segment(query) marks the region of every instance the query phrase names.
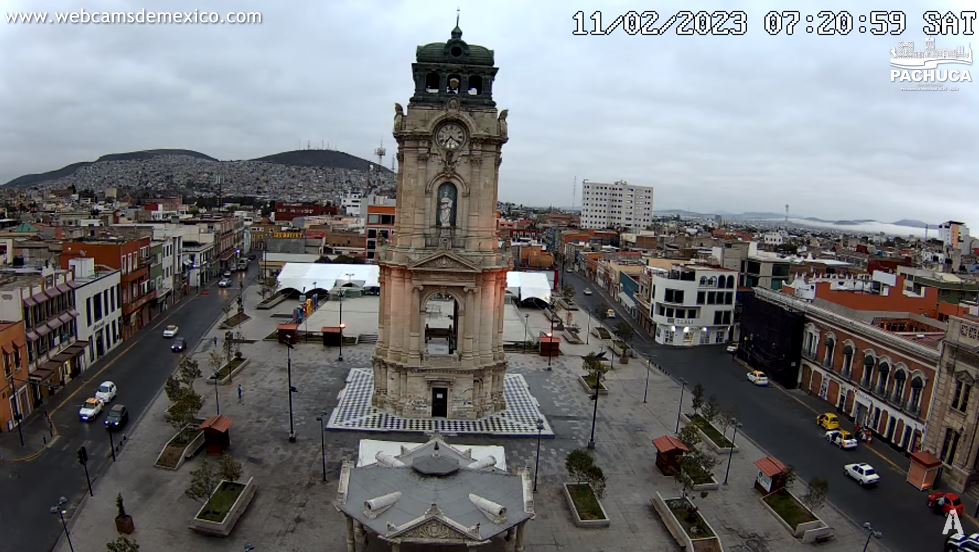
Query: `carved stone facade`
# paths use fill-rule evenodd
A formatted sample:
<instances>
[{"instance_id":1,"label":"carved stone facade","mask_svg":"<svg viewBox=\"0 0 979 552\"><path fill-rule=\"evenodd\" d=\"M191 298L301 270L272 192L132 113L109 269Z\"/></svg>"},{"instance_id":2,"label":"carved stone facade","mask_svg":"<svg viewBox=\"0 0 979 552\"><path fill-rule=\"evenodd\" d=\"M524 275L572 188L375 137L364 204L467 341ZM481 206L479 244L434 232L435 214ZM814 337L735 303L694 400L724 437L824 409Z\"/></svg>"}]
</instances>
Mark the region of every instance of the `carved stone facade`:
<instances>
[{"instance_id":1,"label":"carved stone facade","mask_svg":"<svg viewBox=\"0 0 979 552\"><path fill-rule=\"evenodd\" d=\"M478 418L504 410L503 385L507 362L502 348L503 312L509 257L499 246L495 228L501 146L507 141L505 111L498 115L490 91L495 72L492 51L463 42L457 26L448 42L420 46L413 66L416 88L407 110L396 104L394 134L399 147L395 236L379 252L381 292L378 341L373 360L375 389L372 405L404 417ZM430 302L450 306L441 327L428 327L433 317ZM433 345L444 340L444 348Z\"/></svg>"},{"instance_id":2,"label":"carved stone facade","mask_svg":"<svg viewBox=\"0 0 979 552\"><path fill-rule=\"evenodd\" d=\"M979 478L979 442L976 435L979 430L979 329L979 319L972 317L950 317L939 366L939 383L926 430L925 448L935 454L943 463L942 483L944 487L960 492L964 491Z\"/></svg>"}]
</instances>

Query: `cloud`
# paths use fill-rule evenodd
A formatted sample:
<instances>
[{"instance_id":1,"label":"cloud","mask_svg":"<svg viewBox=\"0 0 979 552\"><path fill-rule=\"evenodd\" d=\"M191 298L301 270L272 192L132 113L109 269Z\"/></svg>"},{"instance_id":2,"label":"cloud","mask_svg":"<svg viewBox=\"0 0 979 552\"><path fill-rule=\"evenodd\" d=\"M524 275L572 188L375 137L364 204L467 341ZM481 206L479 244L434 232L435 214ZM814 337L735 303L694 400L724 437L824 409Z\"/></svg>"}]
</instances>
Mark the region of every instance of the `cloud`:
<instances>
[{"instance_id":1,"label":"cloud","mask_svg":"<svg viewBox=\"0 0 979 552\"><path fill-rule=\"evenodd\" d=\"M747 36L573 36L575 5L559 2L461 2L464 39L494 49L500 70L493 91L499 107L510 109L510 141L504 148L500 198L521 203L570 205L574 179L619 180L656 187L657 207L702 210L781 210L787 202L800 214L832 218L966 220L978 210L979 138L972 115L979 111L979 84L963 83L958 92L903 92L888 79L888 52L901 39L923 46L920 15L926 9L965 9L961 2L918 2L902 8L909 22L903 36L809 36L800 24L794 36L769 36L761 26L767 11L785 9L773 2L749 1ZM405 103L413 88L410 69L416 45L448 39L457 3L444 1L348 2L236 2L230 10L262 12L260 25L58 25L35 26L6 24L6 12L40 9L36 3L6 2L0 15L0 51L17 53L1 57L0 181L113 152L162 147L190 148L224 159L249 158L320 142L366 158L382 140L391 152L392 103ZM210 9L197 2L141 3L148 10ZM602 2L603 19L648 5ZM87 2L86 10L133 10L132 4L120 1ZM969 37L937 37L941 47L969 43ZM689 6L676 2L655 7L662 16ZM820 6L830 10L852 9L840 4Z\"/></svg>"}]
</instances>

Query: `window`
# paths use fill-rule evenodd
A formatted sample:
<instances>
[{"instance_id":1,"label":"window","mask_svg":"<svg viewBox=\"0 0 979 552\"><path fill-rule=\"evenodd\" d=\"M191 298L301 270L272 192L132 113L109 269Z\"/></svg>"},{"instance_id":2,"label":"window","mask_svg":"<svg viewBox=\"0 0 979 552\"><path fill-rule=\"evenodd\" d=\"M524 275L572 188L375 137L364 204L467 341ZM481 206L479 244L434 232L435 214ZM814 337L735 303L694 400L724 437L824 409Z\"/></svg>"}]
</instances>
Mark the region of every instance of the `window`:
<instances>
[{"instance_id":1,"label":"window","mask_svg":"<svg viewBox=\"0 0 979 552\"><path fill-rule=\"evenodd\" d=\"M368 223L371 224L378 224L380 219L379 215L375 214L372 214L368 215Z\"/></svg>"},{"instance_id":2,"label":"window","mask_svg":"<svg viewBox=\"0 0 979 552\"><path fill-rule=\"evenodd\" d=\"M714 314L714 322L712 322L716 325L719 325L723 323L722 320L722 311L715 311Z\"/></svg>"},{"instance_id":3,"label":"window","mask_svg":"<svg viewBox=\"0 0 979 552\"><path fill-rule=\"evenodd\" d=\"M96 322L101 319L103 315L102 300L102 295L100 294L94 297L93 305L94 309L93 317Z\"/></svg>"},{"instance_id":4,"label":"window","mask_svg":"<svg viewBox=\"0 0 979 552\"><path fill-rule=\"evenodd\" d=\"M91 327L92 321L92 299L90 296L86 301L86 306L87 324Z\"/></svg>"},{"instance_id":5,"label":"window","mask_svg":"<svg viewBox=\"0 0 979 552\"><path fill-rule=\"evenodd\" d=\"M684 291L667 288L665 291L665 301L672 303L683 303L684 297Z\"/></svg>"},{"instance_id":6,"label":"window","mask_svg":"<svg viewBox=\"0 0 979 552\"><path fill-rule=\"evenodd\" d=\"M957 410L964 413L968 405L968 402L972 386L961 380L957 380L955 383L955 387L951 407Z\"/></svg>"},{"instance_id":7,"label":"window","mask_svg":"<svg viewBox=\"0 0 979 552\"><path fill-rule=\"evenodd\" d=\"M960 435L959 433L954 431L950 428L947 428L945 434L940 456L940 460L950 465L954 459L955 454Z\"/></svg>"},{"instance_id":8,"label":"window","mask_svg":"<svg viewBox=\"0 0 979 552\"><path fill-rule=\"evenodd\" d=\"M710 291L712 292L707 292L707 304L712 305L716 304L716 292Z\"/></svg>"}]
</instances>

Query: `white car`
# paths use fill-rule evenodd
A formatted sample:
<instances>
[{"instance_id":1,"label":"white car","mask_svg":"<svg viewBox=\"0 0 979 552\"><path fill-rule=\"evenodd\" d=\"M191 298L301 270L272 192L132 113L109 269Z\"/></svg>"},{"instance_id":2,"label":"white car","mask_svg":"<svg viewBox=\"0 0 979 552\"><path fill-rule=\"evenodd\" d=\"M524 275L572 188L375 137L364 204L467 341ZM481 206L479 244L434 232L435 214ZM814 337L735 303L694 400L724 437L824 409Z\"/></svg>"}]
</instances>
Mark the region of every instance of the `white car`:
<instances>
[{"instance_id":1,"label":"white car","mask_svg":"<svg viewBox=\"0 0 979 552\"><path fill-rule=\"evenodd\" d=\"M584 291L583 289L583 294L587 296L591 296L592 294L593 293L591 289L585 289Z\"/></svg>"},{"instance_id":2,"label":"white car","mask_svg":"<svg viewBox=\"0 0 979 552\"><path fill-rule=\"evenodd\" d=\"M845 474L856 481L862 486L868 486L875 485L880 482L880 477L872 466L866 463L845 464L844 468Z\"/></svg>"},{"instance_id":3,"label":"white car","mask_svg":"<svg viewBox=\"0 0 979 552\"><path fill-rule=\"evenodd\" d=\"M164 329L163 334L163 338L172 338L177 335L179 331L179 327L176 325L169 325Z\"/></svg>"},{"instance_id":4,"label":"white car","mask_svg":"<svg viewBox=\"0 0 979 552\"><path fill-rule=\"evenodd\" d=\"M726 347L726 352L731 353L735 353L738 349L738 345L736 344L731 344Z\"/></svg>"},{"instance_id":5,"label":"white car","mask_svg":"<svg viewBox=\"0 0 979 552\"><path fill-rule=\"evenodd\" d=\"M104 381L99 386L95 394L95 398L105 403L108 403L115 399L117 392L117 386L111 381Z\"/></svg>"},{"instance_id":6,"label":"white car","mask_svg":"<svg viewBox=\"0 0 979 552\"><path fill-rule=\"evenodd\" d=\"M769 383L766 373L756 370L747 373L747 379L752 383L757 386L767 386Z\"/></svg>"},{"instance_id":7,"label":"white car","mask_svg":"<svg viewBox=\"0 0 979 552\"><path fill-rule=\"evenodd\" d=\"M231 280L228 278L223 278L218 282L218 286L222 288L226 288L231 287Z\"/></svg>"},{"instance_id":8,"label":"white car","mask_svg":"<svg viewBox=\"0 0 979 552\"><path fill-rule=\"evenodd\" d=\"M88 398L79 411L79 417L82 422L88 422L96 418L102 411L104 404L102 401L96 398Z\"/></svg>"},{"instance_id":9,"label":"white car","mask_svg":"<svg viewBox=\"0 0 979 552\"><path fill-rule=\"evenodd\" d=\"M845 450L855 449L858 445L858 441L848 431L842 430L833 430L825 432L825 436L826 440L835 445Z\"/></svg>"}]
</instances>

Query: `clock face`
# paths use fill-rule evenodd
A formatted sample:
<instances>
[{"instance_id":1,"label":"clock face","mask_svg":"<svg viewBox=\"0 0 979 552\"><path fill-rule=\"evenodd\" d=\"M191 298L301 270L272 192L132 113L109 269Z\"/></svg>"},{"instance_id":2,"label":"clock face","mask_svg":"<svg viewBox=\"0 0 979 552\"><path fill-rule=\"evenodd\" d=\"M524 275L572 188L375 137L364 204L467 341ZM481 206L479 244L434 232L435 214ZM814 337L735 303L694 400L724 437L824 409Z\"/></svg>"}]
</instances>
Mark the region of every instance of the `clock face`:
<instances>
[{"instance_id":1,"label":"clock face","mask_svg":"<svg viewBox=\"0 0 979 552\"><path fill-rule=\"evenodd\" d=\"M436 143L447 150L455 150L461 147L465 141L465 131L463 127L455 123L448 123L439 128L436 134Z\"/></svg>"}]
</instances>

